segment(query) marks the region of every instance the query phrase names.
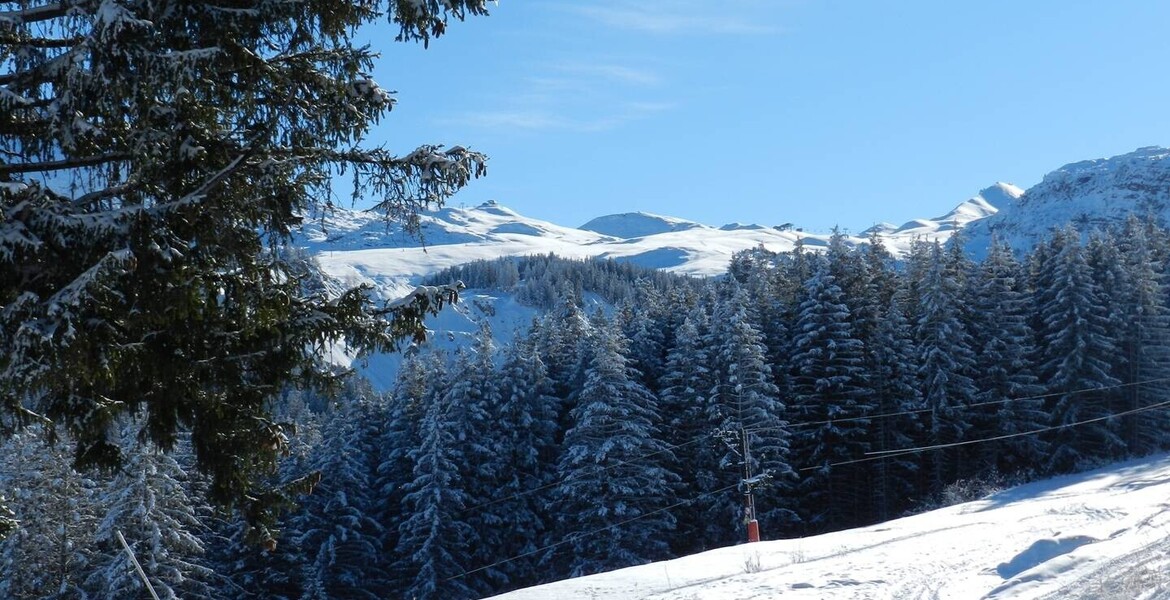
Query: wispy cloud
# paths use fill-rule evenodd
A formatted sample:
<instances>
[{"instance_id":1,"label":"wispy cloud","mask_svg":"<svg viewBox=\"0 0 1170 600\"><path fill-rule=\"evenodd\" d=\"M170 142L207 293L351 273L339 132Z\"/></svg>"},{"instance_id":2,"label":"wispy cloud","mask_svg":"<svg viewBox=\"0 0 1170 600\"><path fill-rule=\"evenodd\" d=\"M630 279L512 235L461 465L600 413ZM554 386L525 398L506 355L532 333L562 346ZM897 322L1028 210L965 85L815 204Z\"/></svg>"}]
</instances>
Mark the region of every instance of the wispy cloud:
<instances>
[{"instance_id":1,"label":"wispy cloud","mask_svg":"<svg viewBox=\"0 0 1170 600\"><path fill-rule=\"evenodd\" d=\"M487 109L457 116L448 121L479 128L530 131L564 131L586 133L607 131L673 108L674 104L660 100L662 77L652 69L611 60L598 60L594 62L570 61L539 63L532 65L528 76L519 82L509 93L484 102Z\"/></svg>"},{"instance_id":2,"label":"wispy cloud","mask_svg":"<svg viewBox=\"0 0 1170 600\"><path fill-rule=\"evenodd\" d=\"M727 1L721 2L674 0L668 3L647 3L643 1L611 0L584 5L580 4L566 5L565 9L610 27L626 29L658 34L692 34L755 35L775 33L780 29L766 23L759 15L768 10L767 6L759 2L749 1Z\"/></svg>"},{"instance_id":3,"label":"wispy cloud","mask_svg":"<svg viewBox=\"0 0 1170 600\"><path fill-rule=\"evenodd\" d=\"M553 108L533 106L511 110L489 110L461 115L454 120L464 125L489 129L504 129L535 132L542 131L563 131L581 133L593 133L609 131L634 121L674 108L674 104L659 102L625 102L591 114L581 114L557 111Z\"/></svg>"},{"instance_id":4,"label":"wispy cloud","mask_svg":"<svg viewBox=\"0 0 1170 600\"><path fill-rule=\"evenodd\" d=\"M627 84L645 86L658 85L661 81L660 76L650 70L615 64L603 64L565 63L553 67L558 71L570 75L589 77Z\"/></svg>"}]
</instances>

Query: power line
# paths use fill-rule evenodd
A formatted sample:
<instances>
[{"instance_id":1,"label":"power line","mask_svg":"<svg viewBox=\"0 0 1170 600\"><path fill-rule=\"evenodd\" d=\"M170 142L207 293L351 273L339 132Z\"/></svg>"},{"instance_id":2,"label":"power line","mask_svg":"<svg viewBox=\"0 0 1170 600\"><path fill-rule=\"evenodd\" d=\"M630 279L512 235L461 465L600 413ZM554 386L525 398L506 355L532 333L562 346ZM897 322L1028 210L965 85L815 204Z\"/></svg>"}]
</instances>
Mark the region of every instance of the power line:
<instances>
[{"instance_id":1,"label":"power line","mask_svg":"<svg viewBox=\"0 0 1170 600\"><path fill-rule=\"evenodd\" d=\"M444 581L457 579L488 569L546 551L577 540L595 535L653 516L657 514L690 504L701 499L728 491L739 486L737 483L707 492L686 500L681 501L610 525L586 532L577 532L569 534L562 540L494 563L476 568L448 578Z\"/></svg>"},{"instance_id":2,"label":"power line","mask_svg":"<svg viewBox=\"0 0 1170 600\"><path fill-rule=\"evenodd\" d=\"M701 435L695 439L605 466L594 465L575 470L556 480L540 486L463 508L461 512L473 512L501 503L520 498L566 483L587 470L589 474L596 475L668 452L708 440L718 435L718 431ZM1057 392L954 406L953 409L966 409L1018 402L1116 389L1140 385L1170 382L1170 377L1166 377L1101 387L1085 388L1063 392ZM928 413L935 409L923 408L872 415L792 423L783 426L755 428L747 428L748 433L779 430L789 430L820 425L861 421L866 421ZM827 465L836 466L878 460L878 458L866 458ZM911 451L897 452L888 450L886 455L879 458L890 458L915 452ZM826 466L825 465L804 468L797 471L813 470Z\"/></svg>"},{"instance_id":3,"label":"power line","mask_svg":"<svg viewBox=\"0 0 1170 600\"><path fill-rule=\"evenodd\" d=\"M1105 391L1135 386L1159 383L1170 382L1170 377L1166 377L1114 385L1079 389L1028 396L952 406L947 408L958 410L977 408L1009 403L1043 399L1101 391ZM908 416L933 412L935 408L922 408L865 416L859 416L793 423L783 426L755 428L748 429L749 434L760 431L789 430L804 427L862 421L866 421L903 416Z\"/></svg>"},{"instance_id":4,"label":"power line","mask_svg":"<svg viewBox=\"0 0 1170 600\"><path fill-rule=\"evenodd\" d=\"M1165 401L1156 404L1112 414L1060 425L1051 426L1015 433L963 441L925 446L868 452L862 458L802 468L797 470L802 472L830 467L847 465L937 450L974 444L991 442L1037 434L1123 417L1148 411L1170 407L1170 401Z\"/></svg>"},{"instance_id":5,"label":"power line","mask_svg":"<svg viewBox=\"0 0 1170 600\"><path fill-rule=\"evenodd\" d=\"M1170 406L1170 401L1166 401L1147 406L1066 424L1050 426L1027 431L978 439L904 449L873 451L864 453L868 456L877 456L907 452L918 452L934 450L986 442L996 441L1073 427L1127 416Z\"/></svg>"}]
</instances>

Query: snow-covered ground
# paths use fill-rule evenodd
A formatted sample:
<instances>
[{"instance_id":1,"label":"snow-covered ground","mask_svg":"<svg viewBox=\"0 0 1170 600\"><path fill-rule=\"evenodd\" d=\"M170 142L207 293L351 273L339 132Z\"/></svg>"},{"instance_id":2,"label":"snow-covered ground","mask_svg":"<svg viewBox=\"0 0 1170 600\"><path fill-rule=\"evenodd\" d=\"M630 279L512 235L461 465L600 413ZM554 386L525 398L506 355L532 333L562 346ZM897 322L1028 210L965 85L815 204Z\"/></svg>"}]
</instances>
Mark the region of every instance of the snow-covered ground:
<instances>
[{"instance_id":1,"label":"snow-covered ground","mask_svg":"<svg viewBox=\"0 0 1170 600\"><path fill-rule=\"evenodd\" d=\"M499 600L556 600L579 599L630 600L739 600L764 599L971 600L982 599L1143 600L1170 599L1170 456L1160 455L1082 474L1063 477L1010 489L980 500L864 528L799 539L744 544L677 559L522 590L495 597Z\"/></svg>"},{"instance_id":2,"label":"snow-covered ground","mask_svg":"<svg viewBox=\"0 0 1170 600\"><path fill-rule=\"evenodd\" d=\"M370 283L390 297L405 295L419 278L444 268L483 259L553 253L564 258L606 258L687 275L716 276L725 273L733 253L761 246L776 252L792 251L799 239L810 249L826 246L831 234L804 232L788 224L777 226L732 224L716 227L648 213L630 213L600 217L577 229L523 216L494 201L470 208L446 208L421 214L421 239L404 233L398 226L389 226L373 213L336 209L325 218L308 218L299 236L299 245L316 256L328 274L347 284ZM994 214L997 209L983 196L1001 197L1012 187L999 184L962 203L945 215L932 219L917 219L897 228L885 224L874 227L894 255L906 253L912 240L947 240L955 229ZM846 240L854 244L866 242L869 230Z\"/></svg>"}]
</instances>

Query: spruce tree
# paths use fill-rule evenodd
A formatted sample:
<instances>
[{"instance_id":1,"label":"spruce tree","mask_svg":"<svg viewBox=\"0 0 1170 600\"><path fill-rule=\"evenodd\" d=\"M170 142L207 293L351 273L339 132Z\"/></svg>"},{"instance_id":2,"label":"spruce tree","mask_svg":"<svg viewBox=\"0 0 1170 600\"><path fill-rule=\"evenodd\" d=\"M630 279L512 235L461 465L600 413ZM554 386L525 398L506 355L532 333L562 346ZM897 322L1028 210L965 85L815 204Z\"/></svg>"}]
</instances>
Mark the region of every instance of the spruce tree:
<instances>
[{"instance_id":1,"label":"spruce tree","mask_svg":"<svg viewBox=\"0 0 1170 600\"><path fill-rule=\"evenodd\" d=\"M98 525L97 483L73 470L63 444L50 445L45 442L38 428L33 427L9 438L0 447L0 488L8 495L12 512L19 525L9 536L0 541L0 597L16 600L86 598L85 575L95 559L94 532Z\"/></svg>"},{"instance_id":2,"label":"spruce tree","mask_svg":"<svg viewBox=\"0 0 1170 600\"><path fill-rule=\"evenodd\" d=\"M485 14L486 0L310 2L77 2L4 2L0 17L0 191L0 422L8 429L46 420L75 441L77 466L115 466L122 461L113 426L120 414L144 414L147 438L164 451L175 446L180 430L190 430L199 470L211 474L211 496L261 517L284 496L251 489L256 475L269 468L285 446L285 430L269 414L270 401L289 383L321 383L320 348L340 340L362 349L389 349L422 330L422 316L450 299L446 290L424 290L398 303L379 303L360 287L333 297L311 284L313 267L282 248L304 214L328 207L333 173L355 176L355 193L373 201L381 213L416 231L418 210L437 205L484 171L485 156L461 147L424 146L401 156L362 141L395 102L372 78L373 50L354 44L360 27L387 18L399 28L398 39L427 42L444 32L449 19Z\"/></svg>"},{"instance_id":3,"label":"spruce tree","mask_svg":"<svg viewBox=\"0 0 1170 600\"><path fill-rule=\"evenodd\" d=\"M296 543L305 550L307 561L303 568L304 591L303 600L325 600L336 597L377 599L385 597L391 590L384 568L383 553L384 526L377 518L377 493L372 481L377 467L379 434L377 427L386 421L380 405L370 400L368 392L351 390L328 414L323 429L322 443L314 453L313 467L323 475L312 493L302 501L304 521Z\"/></svg>"},{"instance_id":4,"label":"spruce tree","mask_svg":"<svg viewBox=\"0 0 1170 600\"><path fill-rule=\"evenodd\" d=\"M712 347L717 350L712 362L716 368L708 410L713 413L707 420L717 423L726 445L720 462L724 481L742 479L745 472L742 448L745 434L750 450L750 474L770 476L769 485L755 492L758 516L764 533L787 533L793 531L797 520L790 498L796 475L791 466L791 451L786 409L774 381L762 335L749 317L749 299L745 289L739 288L734 295L716 307L715 323L712 328ZM737 532L736 539L743 539L748 515L744 514L744 500L741 495L723 494L712 508L721 512L716 518L727 519Z\"/></svg>"},{"instance_id":5,"label":"spruce tree","mask_svg":"<svg viewBox=\"0 0 1170 600\"><path fill-rule=\"evenodd\" d=\"M417 347L407 351L387 403L387 418L380 442L380 458L373 487L378 498L376 511L384 532L382 545L388 555L382 561L391 588L404 590L413 574L405 563L395 555L399 542L399 529L407 516L403 503L406 486L414 480L414 465L409 453L421 444L423 417L428 406L439 401L440 390L435 389L443 371L427 368L437 362L433 357L422 355Z\"/></svg>"},{"instance_id":6,"label":"spruce tree","mask_svg":"<svg viewBox=\"0 0 1170 600\"><path fill-rule=\"evenodd\" d=\"M1123 327L1119 343L1120 356L1125 359L1118 377L1126 385L1118 396L1117 412L1137 410L1170 400L1165 378L1170 376L1170 309L1167 305L1166 264L1159 259L1157 250L1151 236L1157 234L1149 225L1132 216L1124 225L1118 236L1119 248L1127 284L1122 294L1117 294ZM1121 430L1129 452L1139 456L1165 448L1170 441L1168 409L1163 408L1123 417Z\"/></svg>"},{"instance_id":7,"label":"spruce tree","mask_svg":"<svg viewBox=\"0 0 1170 600\"><path fill-rule=\"evenodd\" d=\"M1101 302L1101 291L1093 279L1078 232L1070 226L1054 233L1040 270L1049 274L1049 286L1039 291L1041 303L1038 307L1043 326L1039 334L1042 360L1041 371L1050 397L1046 407L1051 416L1050 426L1061 427L1047 436L1052 445L1047 467L1056 472L1068 472L1095 460L1118 458L1124 450L1124 443L1119 434L1118 425L1110 420L1074 425L1081 422L1108 416L1110 412L1110 388L1120 383L1112 374L1108 358L1117 354L1116 341L1109 336L1108 317Z\"/></svg>"},{"instance_id":8,"label":"spruce tree","mask_svg":"<svg viewBox=\"0 0 1170 600\"><path fill-rule=\"evenodd\" d=\"M999 239L993 239L991 246L976 275L976 324L973 340L978 350L976 361L977 403L986 405L973 411L974 438L988 438L1037 431L1048 424L1039 395L1045 391L1034 371L1035 339L1029 321L1033 308L1023 269L1008 245ZM1038 435L1022 435L980 444L979 469L1007 474L1031 470L1047 454L1043 439Z\"/></svg>"},{"instance_id":9,"label":"spruce tree","mask_svg":"<svg viewBox=\"0 0 1170 600\"><path fill-rule=\"evenodd\" d=\"M522 557L499 567L508 576L506 587L512 588L535 584L542 579L537 568L535 550L547 543L550 517L544 510L547 505L546 487L553 482L559 449L555 442L557 423L557 401L552 395L552 383L534 341L527 336L517 336L507 350L499 377L501 403L494 426L497 472L497 486L488 497L479 498L481 510L496 515L496 525L503 535L496 538L500 546L488 549L496 556Z\"/></svg>"},{"instance_id":10,"label":"spruce tree","mask_svg":"<svg viewBox=\"0 0 1170 600\"><path fill-rule=\"evenodd\" d=\"M800 510L806 530L814 532L855 526L869 519L868 496L869 484L866 465L853 464L833 465L860 459L870 448L867 417L873 412L872 394L864 378L862 342L854 336L851 315L827 262L821 262L806 283L806 299L801 303L793 341L792 362L793 418L799 425L794 428L794 462L804 469L799 486Z\"/></svg>"},{"instance_id":11,"label":"spruce tree","mask_svg":"<svg viewBox=\"0 0 1170 600\"><path fill-rule=\"evenodd\" d=\"M922 383L927 420L924 433L926 445L947 445L965 440L972 425L968 405L974 403L977 391L973 381L975 358L968 326L964 319L962 279L957 276L939 244L935 243L931 248L919 294L918 320L915 327L918 352L919 377ZM972 472L966 449L952 447L931 451L930 467L923 482L928 493L938 493L945 485Z\"/></svg>"},{"instance_id":12,"label":"spruce tree","mask_svg":"<svg viewBox=\"0 0 1170 600\"><path fill-rule=\"evenodd\" d=\"M616 326L602 320L594 320L584 383L570 416L572 425L565 435L564 451L558 465L559 482L551 506L557 516L558 537L566 543L549 550L546 561L567 576L574 577L658 560L669 556L668 535L675 525L674 515L664 509L672 504L676 475L664 468L673 458L660 437L657 400L639 381L639 376L626 355L627 341ZM636 528L624 525L630 519L639 519Z\"/></svg>"},{"instance_id":13,"label":"spruce tree","mask_svg":"<svg viewBox=\"0 0 1170 600\"><path fill-rule=\"evenodd\" d=\"M895 451L914 447L916 441L922 439L921 411L924 407L918 376L918 369L910 324L906 320L898 303L895 299L878 322L871 341L866 347L870 362L868 379L871 383L873 410L876 416L869 426L872 451ZM869 468L873 475L873 517L878 521L890 519L910 508L918 493L917 484L921 463L919 455L895 455L874 460Z\"/></svg>"},{"instance_id":14,"label":"spruce tree","mask_svg":"<svg viewBox=\"0 0 1170 600\"><path fill-rule=\"evenodd\" d=\"M401 558L400 568L408 575L402 596L419 600L442 599L463 600L480 596L463 576L475 567L472 563L476 532L463 520L463 510L471 504L462 475L463 458L459 452L459 444L450 414L451 408L442 396L426 405L420 425L420 444L407 453L413 464L413 480L406 485L403 500L404 519L399 527L399 538L396 552Z\"/></svg>"},{"instance_id":15,"label":"spruce tree","mask_svg":"<svg viewBox=\"0 0 1170 600\"><path fill-rule=\"evenodd\" d=\"M737 475L719 467L724 449L716 433L723 424L711 403L716 378L709 333L709 319L703 306L695 306L675 333L673 345L669 348L663 374L659 382L664 439L673 449L674 461L670 467L680 476L680 494L700 499L675 510L678 534L673 545L676 554L685 555L724 545L733 538L735 529L725 511L722 518L711 518L711 514L718 514L718 507L727 507L726 498L710 495L716 490L735 482Z\"/></svg>"},{"instance_id":16,"label":"spruce tree","mask_svg":"<svg viewBox=\"0 0 1170 600\"><path fill-rule=\"evenodd\" d=\"M454 438L452 449L459 460L459 476L470 503L479 504L496 498L509 465L503 462L505 448L499 421L502 402L493 361L495 352L490 329L485 322L480 325L472 347L458 349L452 368L452 375L442 402L447 408L448 427ZM485 509L473 511L460 516L475 532L475 541L469 561L476 567L490 565L499 559L497 550L506 546L509 531L503 527L507 516L498 512L499 505L491 505ZM506 571L495 567L487 567L468 577L466 583L484 594L503 588L508 583Z\"/></svg>"},{"instance_id":17,"label":"spruce tree","mask_svg":"<svg viewBox=\"0 0 1170 600\"><path fill-rule=\"evenodd\" d=\"M102 552L94 558L85 586L99 598L124 598L144 595L144 585L116 536L120 532L133 551L151 585L161 598L208 599L214 597L219 578L210 566L201 538L206 527L199 498L193 496L187 473L174 456L165 455L146 445L129 454L124 468L104 486L101 504L104 514L95 533L95 540ZM123 435L129 439L136 435L136 426L128 424Z\"/></svg>"}]
</instances>

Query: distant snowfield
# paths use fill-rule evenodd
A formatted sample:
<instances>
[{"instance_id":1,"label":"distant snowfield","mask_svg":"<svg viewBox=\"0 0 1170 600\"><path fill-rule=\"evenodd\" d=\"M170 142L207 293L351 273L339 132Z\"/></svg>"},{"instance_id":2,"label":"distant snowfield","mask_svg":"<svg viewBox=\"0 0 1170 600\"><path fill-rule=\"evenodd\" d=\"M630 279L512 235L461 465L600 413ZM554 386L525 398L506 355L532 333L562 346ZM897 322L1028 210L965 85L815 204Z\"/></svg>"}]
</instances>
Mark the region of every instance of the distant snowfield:
<instances>
[{"instance_id":1,"label":"distant snowfield","mask_svg":"<svg viewBox=\"0 0 1170 600\"><path fill-rule=\"evenodd\" d=\"M420 278L444 268L483 259L553 253L564 258L595 258L610 259L692 276L717 276L725 273L733 253L761 246L775 252L791 251L800 240L809 249L824 247L831 235L824 233L806 233L786 224L779 227L735 224L714 227L671 217L639 213L603 216L575 229L524 216L493 202L470 208L446 208L421 215L421 240L369 213L337 209L324 219L309 219L299 236L300 244L317 257L327 273L347 284L370 283L390 298L405 295ZM864 243L870 230L879 232L890 251L899 256L907 251L913 239L946 241L956 229L996 213L996 208L983 197L1018 197L1019 189L999 183L957 206L952 212L934 219L918 219L896 228L885 223L847 239L850 244Z\"/></svg>"},{"instance_id":2,"label":"distant snowfield","mask_svg":"<svg viewBox=\"0 0 1170 600\"><path fill-rule=\"evenodd\" d=\"M977 501L859 529L806 538L738 545L682 558L521 590L495 597L499 600L744 600L761 599L973 600L980 599L1143 600L1170 599L1170 455L1160 455L1078 475L1063 477L1014 488Z\"/></svg>"}]
</instances>

